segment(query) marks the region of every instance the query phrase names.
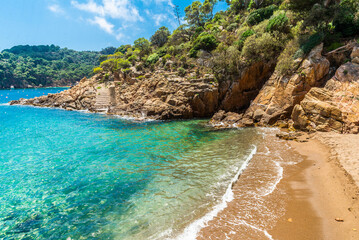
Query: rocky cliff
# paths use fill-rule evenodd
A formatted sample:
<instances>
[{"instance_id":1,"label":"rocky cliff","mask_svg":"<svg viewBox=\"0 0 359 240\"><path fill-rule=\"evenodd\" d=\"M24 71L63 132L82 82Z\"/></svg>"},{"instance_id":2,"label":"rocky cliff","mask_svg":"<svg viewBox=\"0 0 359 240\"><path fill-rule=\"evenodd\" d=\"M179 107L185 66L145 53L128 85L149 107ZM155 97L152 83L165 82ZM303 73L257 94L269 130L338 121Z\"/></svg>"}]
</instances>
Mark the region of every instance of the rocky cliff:
<instances>
[{"instance_id":1,"label":"rocky cliff","mask_svg":"<svg viewBox=\"0 0 359 240\"><path fill-rule=\"evenodd\" d=\"M221 127L263 126L274 125L286 127L293 127L297 129L308 131L335 131L343 133L358 133L359 131L359 63L359 47L357 43L351 42L349 44L335 51L329 53L324 56L322 54L323 48L322 44L314 48L305 59L298 59L300 66L296 72L290 76L282 76L275 72L264 85L257 96L251 103L247 110L242 113L227 112L223 110L216 113L210 121L213 126ZM351 61L347 62L349 57Z\"/></svg>"},{"instance_id":2,"label":"rocky cliff","mask_svg":"<svg viewBox=\"0 0 359 240\"><path fill-rule=\"evenodd\" d=\"M180 77L179 73L167 71L160 69L151 73L137 72L134 67L130 73L99 74L90 79L83 78L78 85L61 93L30 99L21 99L17 101L12 101L11 104L32 105L42 107L57 107L69 110L87 110L91 112L104 112L108 114L124 116L139 119L153 119L158 120L212 117L215 112L223 108L227 110L238 110L245 109L255 97L274 69L274 64L257 63L244 69L240 75L233 80L224 81L219 85L211 74L197 76L198 72L192 71L185 77Z\"/></svg>"},{"instance_id":3,"label":"rocky cliff","mask_svg":"<svg viewBox=\"0 0 359 240\"><path fill-rule=\"evenodd\" d=\"M138 119L186 119L198 117L212 117L211 124L218 127L231 127L281 125L307 131L335 131L343 133L359 133L359 47L357 43L352 42L346 46L323 56L323 45L316 46L305 59L298 59L298 68L291 76L281 76L277 72L273 72L274 64L256 63L244 69L239 77L217 84L213 76L209 74L198 76L198 72L192 71L185 77L180 77L178 73L159 69L151 73L139 73L134 69L129 73L99 74L90 79L83 78L77 86L58 94L52 94L28 100L22 99L10 103L15 104L32 105L46 107L57 107L69 110L88 110L92 112L105 112L109 114L131 117Z\"/></svg>"},{"instance_id":4,"label":"rocky cliff","mask_svg":"<svg viewBox=\"0 0 359 240\"><path fill-rule=\"evenodd\" d=\"M292 118L294 122L294 127L302 130L333 131L344 133L359 133L359 64L348 62L341 66L336 72L335 76L327 82L324 88L312 88L302 101L294 107Z\"/></svg>"},{"instance_id":5,"label":"rocky cliff","mask_svg":"<svg viewBox=\"0 0 359 240\"><path fill-rule=\"evenodd\" d=\"M122 74L114 74L110 76L103 74L97 75L90 79L83 78L78 85L70 89L57 94L52 94L32 99L21 99L17 101L12 101L11 104L32 105L42 107L56 107L68 110L87 110L93 112L105 112L109 114L133 117L139 119L147 118L152 119L176 119L181 118L186 119L196 117L211 117L217 109L218 105L218 86L211 75L206 75L198 79L193 75L188 78L179 77L177 73L166 72L159 70L151 74L142 75L135 77L135 74L128 75Z\"/></svg>"}]
</instances>

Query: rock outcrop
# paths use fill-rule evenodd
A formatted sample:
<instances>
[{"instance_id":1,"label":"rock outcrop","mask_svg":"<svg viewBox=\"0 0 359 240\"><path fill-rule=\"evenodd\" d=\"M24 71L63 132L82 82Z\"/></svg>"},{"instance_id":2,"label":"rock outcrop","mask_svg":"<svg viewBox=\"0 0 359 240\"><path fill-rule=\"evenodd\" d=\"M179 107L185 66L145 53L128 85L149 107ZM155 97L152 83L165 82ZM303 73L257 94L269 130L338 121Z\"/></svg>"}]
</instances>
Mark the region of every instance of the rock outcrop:
<instances>
[{"instance_id":1,"label":"rock outcrop","mask_svg":"<svg viewBox=\"0 0 359 240\"><path fill-rule=\"evenodd\" d=\"M125 116L141 119L171 119L201 117L210 117L214 114L218 107L218 86L214 81L213 77L209 75L199 78L193 78L187 79L182 77L178 77L178 74L158 70L154 74L138 75L121 75L115 74L109 77L104 74L97 75L90 79L83 78L77 86L57 94L52 94L32 99L21 99L17 101L13 101L9 104L14 104L31 105L43 107L56 107L68 110L87 110L93 112L105 112L109 114Z\"/></svg>"},{"instance_id":2,"label":"rock outcrop","mask_svg":"<svg viewBox=\"0 0 359 240\"><path fill-rule=\"evenodd\" d=\"M218 106L218 86L210 75L199 78L188 79L183 77L179 77L176 73L165 72L160 70L151 75L147 75L146 78L126 78L115 82L116 88L116 104L108 110L110 114L132 116L138 118L144 117L154 119L177 119L182 118L186 119L196 117L209 117L214 114Z\"/></svg>"},{"instance_id":3,"label":"rock outcrop","mask_svg":"<svg viewBox=\"0 0 359 240\"><path fill-rule=\"evenodd\" d=\"M57 107L69 110L87 110L91 112L104 112L108 114L124 116L139 119L153 119L157 120L176 119L182 119L210 117L221 108L228 110L236 110L245 109L255 97L267 79L271 74L274 68L273 64L256 63L246 68L238 78L234 81L227 81L217 84L213 76L209 74L197 77L198 73L194 71L190 72L186 77L180 77L177 72L169 72L162 70L158 70L152 73L147 73L137 72L135 68L132 68L130 73L118 73L108 74L102 73L95 76L90 79L83 79L77 86L58 94L52 94L28 100L22 99L16 101L12 101L11 104L15 104L30 105L48 107ZM232 114L231 118L234 120L239 114ZM229 115L226 119L230 119Z\"/></svg>"},{"instance_id":4,"label":"rock outcrop","mask_svg":"<svg viewBox=\"0 0 359 240\"><path fill-rule=\"evenodd\" d=\"M294 122L294 127L302 130L317 131L334 131L342 133L359 133L359 64L348 62L340 67L336 72L335 76L327 82L324 88L312 88L302 101L297 105L295 107L292 114L292 118Z\"/></svg>"},{"instance_id":5,"label":"rock outcrop","mask_svg":"<svg viewBox=\"0 0 359 240\"><path fill-rule=\"evenodd\" d=\"M259 92L262 87L269 78L273 72L275 66L274 62L268 63L258 62L242 70L241 74L233 80L229 80L221 83L219 87L220 91L220 100L221 98L220 109L221 109L227 112L236 112L246 109L249 105L252 100L255 99Z\"/></svg>"},{"instance_id":6,"label":"rock outcrop","mask_svg":"<svg viewBox=\"0 0 359 240\"><path fill-rule=\"evenodd\" d=\"M295 105L299 103L303 99L305 95L312 87L319 86L323 83L329 71L330 62L321 54L324 45L319 45L313 49L307 58L303 60L297 72L291 76L281 76L275 73L272 76L266 83L258 95L244 114L245 121L252 120L255 124L257 121L261 125L271 125L275 123L280 119L286 119L290 116Z\"/></svg>"},{"instance_id":7,"label":"rock outcrop","mask_svg":"<svg viewBox=\"0 0 359 240\"><path fill-rule=\"evenodd\" d=\"M290 76L282 76L275 72L264 85L257 96L251 103L249 107L244 114L238 115L236 119L231 118L231 121L227 122L226 115L234 115L230 113L222 114L218 113L216 118L211 119L211 124L215 126L219 126L221 125L227 127L234 125L238 127L260 125L272 125L281 119L288 119L290 116L295 105L299 103L303 99L305 95L312 87L322 85L329 71L330 62L321 54L324 45L319 45L312 50L306 59L303 60L297 72Z\"/></svg>"},{"instance_id":8,"label":"rock outcrop","mask_svg":"<svg viewBox=\"0 0 359 240\"><path fill-rule=\"evenodd\" d=\"M62 108L68 110L89 110L94 111L94 107L96 100L96 94L97 90L94 82L90 79L84 78L79 83L79 84L70 89L69 89L57 94L50 94L46 96L43 96L31 99L22 99L10 102L11 105L17 104L26 105L30 105L42 107L53 107Z\"/></svg>"}]
</instances>

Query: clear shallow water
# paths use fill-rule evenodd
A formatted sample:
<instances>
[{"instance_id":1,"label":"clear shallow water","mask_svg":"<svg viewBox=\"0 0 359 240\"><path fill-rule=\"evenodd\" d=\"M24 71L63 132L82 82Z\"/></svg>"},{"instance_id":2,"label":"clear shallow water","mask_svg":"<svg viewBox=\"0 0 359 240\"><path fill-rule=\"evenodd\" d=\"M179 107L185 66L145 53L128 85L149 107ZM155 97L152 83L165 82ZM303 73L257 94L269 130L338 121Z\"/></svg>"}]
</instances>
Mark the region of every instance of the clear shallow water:
<instances>
[{"instance_id":1,"label":"clear shallow water","mask_svg":"<svg viewBox=\"0 0 359 240\"><path fill-rule=\"evenodd\" d=\"M221 202L229 184L260 138L259 134L253 129L225 131L214 131L206 126L204 121L197 120L189 121L136 123L108 116L55 109L20 106L10 106L2 104L21 97L28 98L56 92L64 89L40 89L36 90L0 90L0 238L19 239L118 239L160 239L175 238L192 222L202 217Z\"/></svg>"}]
</instances>

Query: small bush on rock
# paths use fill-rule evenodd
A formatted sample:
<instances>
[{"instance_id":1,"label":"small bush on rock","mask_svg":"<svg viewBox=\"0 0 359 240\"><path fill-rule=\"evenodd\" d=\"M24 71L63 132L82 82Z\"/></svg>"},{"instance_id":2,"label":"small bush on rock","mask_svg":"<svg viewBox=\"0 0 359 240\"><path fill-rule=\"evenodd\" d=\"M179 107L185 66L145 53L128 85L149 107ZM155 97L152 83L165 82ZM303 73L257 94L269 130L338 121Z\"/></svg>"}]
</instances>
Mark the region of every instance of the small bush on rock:
<instances>
[{"instance_id":1,"label":"small bush on rock","mask_svg":"<svg viewBox=\"0 0 359 240\"><path fill-rule=\"evenodd\" d=\"M295 62L294 55L298 50L300 45L298 39L294 39L289 42L288 43L283 51L278 58L278 61L276 67L276 71L282 75L287 75L292 73L297 69L298 65L299 64Z\"/></svg>"},{"instance_id":2,"label":"small bush on rock","mask_svg":"<svg viewBox=\"0 0 359 240\"><path fill-rule=\"evenodd\" d=\"M186 70L184 68L180 67L178 70L178 72L179 76L184 77L186 74Z\"/></svg>"},{"instance_id":3,"label":"small bush on rock","mask_svg":"<svg viewBox=\"0 0 359 240\"><path fill-rule=\"evenodd\" d=\"M289 33L290 31L289 24L288 26L289 20L285 13L281 13L280 15L274 16L269 19L269 22L266 28L266 31L270 32L277 31L284 33Z\"/></svg>"},{"instance_id":4,"label":"small bush on rock","mask_svg":"<svg viewBox=\"0 0 359 240\"><path fill-rule=\"evenodd\" d=\"M249 14L248 18L247 19L247 23L252 26L253 26L261 22L266 19L270 18L273 15L274 11L278 9L279 8L275 5L272 5L265 8L261 8L256 10Z\"/></svg>"},{"instance_id":5,"label":"small bush on rock","mask_svg":"<svg viewBox=\"0 0 359 240\"><path fill-rule=\"evenodd\" d=\"M155 64L159 59L159 57L157 53L153 53L155 54L151 54L147 59L147 63L150 64Z\"/></svg>"},{"instance_id":6,"label":"small bush on rock","mask_svg":"<svg viewBox=\"0 0 359 240\"><path fill-rule=\"evenodd\" d=\"M253 35L247 38L244 44L242 52L242 56L249 62L256 61L256 60L263 61L269 61L274 60L283 48L285 43L280 37L279 35L273 35L266 32L259 36Z\"/></svg>"},{"instance_id":7,"label":"small bush on rock","mask_svg":"<svg viewBox=\"0 0 359 240\"><path fill-rule=\"evenodd\" d=\"M94 73L95 74L102 72L104 70L100 67L96 67L96 69L95 67L93 71Z\"/></svg>"},{"instance_id":8,"label":"small bush on rock","mask_svg":"<svg viewBox=\"0 0 359 240\"><path fill-rule=\"evenodd\" d=\"M204 32L200 34L196 40L195 39L194 45L190 51L190 57L196 57L199 50L211 51L215 49L218 45L218 43L216 39L213 35L206 32Z\"/></svg>"}]
</instances>

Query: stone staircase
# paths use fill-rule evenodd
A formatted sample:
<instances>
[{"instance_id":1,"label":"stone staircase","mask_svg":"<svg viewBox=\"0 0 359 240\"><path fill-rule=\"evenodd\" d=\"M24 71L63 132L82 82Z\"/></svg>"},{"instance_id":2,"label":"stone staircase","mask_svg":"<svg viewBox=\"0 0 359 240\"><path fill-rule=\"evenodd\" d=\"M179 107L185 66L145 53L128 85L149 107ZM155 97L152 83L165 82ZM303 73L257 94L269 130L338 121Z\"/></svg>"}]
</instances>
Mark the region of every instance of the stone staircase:
<instances>
[{"instance_id":1,"label":"stone staircase","mask_svg":"<svg viewBox=\"0 0 359 240\"><path fill-rule=\"evenodd\" d=\"M96 100L94 107L97 112L107 112L109 108L113 103L113 101L112 88L104 85L101 85L97 87Z\"/></svg>"}]
</instances>

